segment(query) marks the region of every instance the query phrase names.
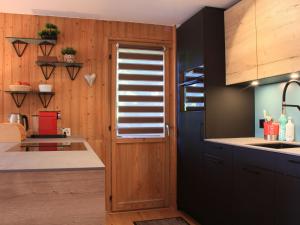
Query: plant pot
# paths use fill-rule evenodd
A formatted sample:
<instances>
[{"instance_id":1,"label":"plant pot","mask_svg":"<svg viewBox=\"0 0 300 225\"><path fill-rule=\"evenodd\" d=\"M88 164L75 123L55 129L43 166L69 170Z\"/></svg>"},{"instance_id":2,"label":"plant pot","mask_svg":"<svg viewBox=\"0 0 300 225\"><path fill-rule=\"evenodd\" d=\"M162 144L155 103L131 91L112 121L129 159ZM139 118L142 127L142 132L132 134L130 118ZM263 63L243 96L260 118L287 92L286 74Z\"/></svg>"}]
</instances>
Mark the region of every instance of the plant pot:
<instances>
[{"instance_id":1,"label":"plant pot","mask_svg":"<svg viewBox=\"0 0 300 225\"><path fill-rule=\"evenodd\" d=\"M42 92L52 92L52 90L53 86L50 84L39 84L39 91Z\"/></svg>"},{"instance_id":2,"label":"plant pot","mask_svg":"<svg viewBox=\"0 0 300 225\"><path fill-rule=\"evenodd\" d=\"M64 57L64 61L68 63L74 63L75 61L75 55L67 54L65 54Z\"/></svg>"},{"instance_id":3,"label":"plant pot","mask_svg":"<svg viewBox=\"0 0 300 225\"><path fill-rule=\"evenodd\" d=\"M57 40L57 35L43 34L42 36L41 34L41 39L48 40Z\"/></svg>"}]
</instances>

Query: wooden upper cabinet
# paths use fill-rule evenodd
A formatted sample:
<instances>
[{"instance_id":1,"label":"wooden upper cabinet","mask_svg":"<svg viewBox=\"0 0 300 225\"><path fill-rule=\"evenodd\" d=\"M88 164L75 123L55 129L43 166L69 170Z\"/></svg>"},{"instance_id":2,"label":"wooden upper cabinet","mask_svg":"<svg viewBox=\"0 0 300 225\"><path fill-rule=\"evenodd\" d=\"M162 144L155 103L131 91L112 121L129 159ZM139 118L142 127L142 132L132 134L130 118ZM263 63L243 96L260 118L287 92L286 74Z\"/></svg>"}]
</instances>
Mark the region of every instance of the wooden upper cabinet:
<instances>
[{"instance_id":1,"label":"wooden upper cabinet","mask_svg":"<svg viewBox=\"0 0 300 225\"><path fill-rule=\"evenodd\" d=\"M225 37L226 59L226 84L228 85L257 79L257 70L256 35L255 12L255 0L243 0L225 11Z\"/></svg>"},{"instance_id":2,"label":"wooden upper cabinet","mask_svg":"<svg viewBox=\"0 0 300 225\"><path fill-rule=\"evenodd\" d=\"M263 78L294 72L300 70L300 31L299 27L300 21L300 0L256 0L256 10L257 32L258 65L258 78Z\"/></svg>"}]
</instances>

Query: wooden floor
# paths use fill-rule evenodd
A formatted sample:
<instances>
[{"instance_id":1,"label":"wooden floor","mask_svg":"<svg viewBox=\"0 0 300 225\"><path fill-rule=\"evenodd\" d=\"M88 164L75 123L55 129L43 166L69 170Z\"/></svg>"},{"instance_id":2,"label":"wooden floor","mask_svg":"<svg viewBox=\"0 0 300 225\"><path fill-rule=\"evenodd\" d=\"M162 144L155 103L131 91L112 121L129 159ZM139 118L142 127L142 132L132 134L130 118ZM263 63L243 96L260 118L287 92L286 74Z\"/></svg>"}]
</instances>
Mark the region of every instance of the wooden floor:
<instances>
[{"instance_id":1,"label":"wooden floor","mask_svg":"<svg viewBox=\"0 0 300 225\"><path fill-rule=\"evenodd\" d=\"M194 221L189 217L183 213L179 211L172 209L155 209L157 210L137 211L132 212L116 213L111 213L106 215L106 225L133 225L133 221L149 220L154 219L159 219L175 217L182 217L192 225L200 225Z\"/></svg>"}]
</instances>

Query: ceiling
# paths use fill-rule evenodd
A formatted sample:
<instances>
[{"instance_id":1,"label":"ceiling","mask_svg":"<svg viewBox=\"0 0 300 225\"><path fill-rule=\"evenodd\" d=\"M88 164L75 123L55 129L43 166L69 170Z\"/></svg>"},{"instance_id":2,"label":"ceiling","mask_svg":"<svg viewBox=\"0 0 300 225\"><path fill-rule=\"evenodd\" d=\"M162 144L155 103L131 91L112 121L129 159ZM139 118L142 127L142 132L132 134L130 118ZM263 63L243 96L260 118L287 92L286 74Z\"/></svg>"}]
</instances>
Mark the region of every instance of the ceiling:
<instances>
[{"instance_id":1,"label":"ceiling","mask_svg":"<svg viewBox=\"0 0 300 225\"><path fill-rule=\"evenodd\" d=\"M202 8L202 7L207 6L226 8L238 1L236 0L0 0L0 12L11 13L24 14L43 15L65 17L96 19L103 20L124 21L156 24L167 25L179 25L189 18Z\"/></svg>"}]
</instances>

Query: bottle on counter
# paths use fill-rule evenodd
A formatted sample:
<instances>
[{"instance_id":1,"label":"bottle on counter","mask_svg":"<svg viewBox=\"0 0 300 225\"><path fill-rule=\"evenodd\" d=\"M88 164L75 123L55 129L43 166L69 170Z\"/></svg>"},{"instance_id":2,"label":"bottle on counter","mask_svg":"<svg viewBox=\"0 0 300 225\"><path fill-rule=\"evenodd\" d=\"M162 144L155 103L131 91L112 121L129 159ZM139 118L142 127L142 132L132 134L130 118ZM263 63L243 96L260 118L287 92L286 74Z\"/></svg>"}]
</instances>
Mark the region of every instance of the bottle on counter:
<instances>
[{"instance_id":1,"label":"bottle on counter","mask_svg":"<svg viewBox=\"0 0 300 225\"><path fill-rule=\"evenodd\" d=\"M283 113L282 113L279 119L279 125L280 123L279 132L279 140L281 141L285 141L286 139L286 126L288 121L287 116Z\"/></svg>"},{"instance_id":2,"label":"bottle on counter","mask_svg":"<svg viewBox=\"0 0 300 225\"><path fill-rule=\"evenodd\" d=\"M289 117L288 119L288 123L286 125L286 141L287 141L291 142L295 140L295 126L293 122L292 121L292 117Z\"/></svg>"}]
</instances>

